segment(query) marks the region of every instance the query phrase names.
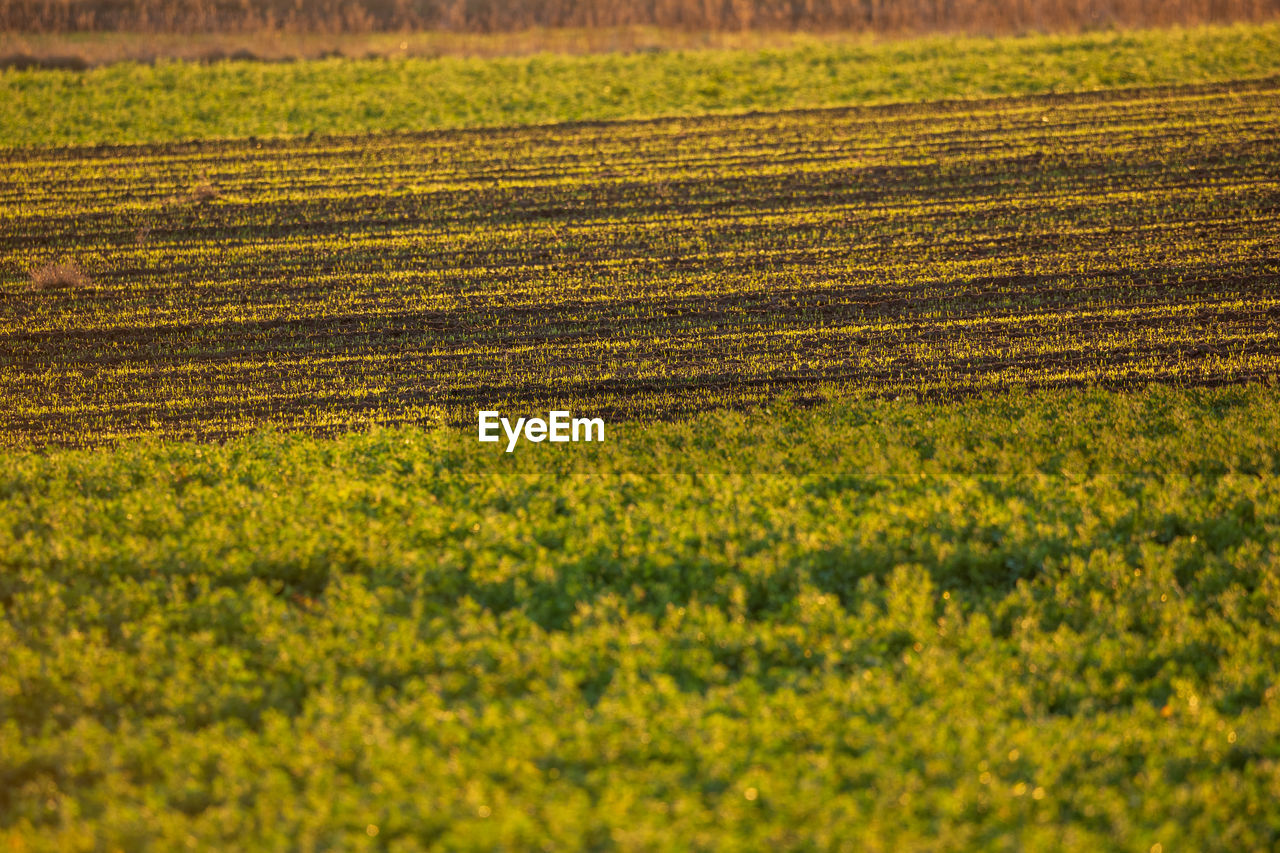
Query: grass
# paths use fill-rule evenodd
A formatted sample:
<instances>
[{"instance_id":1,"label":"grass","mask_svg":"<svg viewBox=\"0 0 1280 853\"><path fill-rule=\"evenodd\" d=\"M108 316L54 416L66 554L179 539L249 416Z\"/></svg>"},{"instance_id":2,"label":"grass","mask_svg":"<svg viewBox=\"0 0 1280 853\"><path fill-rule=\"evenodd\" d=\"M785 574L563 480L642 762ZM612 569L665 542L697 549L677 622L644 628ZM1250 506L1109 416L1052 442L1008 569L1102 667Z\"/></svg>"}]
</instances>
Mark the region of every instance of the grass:
<instances>
[{"instance_id":1,"label":"grass","mask_svg":"<svg viewBox=\"0 0 1280 853\"><path fill-rule=\"evenodd\" d=\"M950 397L1030 386L1205 384L1274 379L1280 364L1275 325L1280 296L1278 231L1280 89L1271 81L1095 94L494 131L14 152L1 166L5 312L0 318L0 443L105 443L145 433L220 438L263 426L331 432L372 423L474 424L477 408L517 414L562 407L612 421L677 417L711 407L747 408L864 395ZM94 293L30 292L21 276L54 252L80 257L96 271Z\"/></svg>"},{"instance_id":2,"label":"grass","mask_svg":"<svg viewBox=\"0 0 1280 853\"><path fill-rule=\"evenodd\" d=\"M581 848L836 846L853 837L868 849L1272 849L1280 840L1274 794L1280 726L1274 659L1279 652L1280 394L1257 387L1192 391L1014 393L956 404L866 402L749 418L717 412L680 424L618 425L606 445L538 445L509 455L466 434L398 428L328 440L264 433L218 445L146 441L115 452L0 453L0 727L0 838L13 849L350 847Z\"/></svg>"},{"instance_id":3,"label":"grass","mask_svg":"<svg viewBox=\"0 0 1280 853\"><path fill-rule=\"evenodd\" d=\"M74 260L73 261L49 262L31 269L29 276L30 287L38 291L57 289L81 289L87 287L92 283L89 277Z\"/></svg>"},{"instance_id":4,"label":"grass","mask_svg":"<svg viewBox=\"0 0 1280 853\"><path fill-rule=\"evenodd\" d=\"M130 143L254 136L268 137L527 124L981 97L1253 78L1280 74L1280 24L1022 38L942 38L860 43L814 41L768 51L702 50L647 54L538 55L522 57L352 60L336 59L279 64L245 62L121 64L85 71L12 70L0 72L0 146Z\"/></svg>"}]
</instances>

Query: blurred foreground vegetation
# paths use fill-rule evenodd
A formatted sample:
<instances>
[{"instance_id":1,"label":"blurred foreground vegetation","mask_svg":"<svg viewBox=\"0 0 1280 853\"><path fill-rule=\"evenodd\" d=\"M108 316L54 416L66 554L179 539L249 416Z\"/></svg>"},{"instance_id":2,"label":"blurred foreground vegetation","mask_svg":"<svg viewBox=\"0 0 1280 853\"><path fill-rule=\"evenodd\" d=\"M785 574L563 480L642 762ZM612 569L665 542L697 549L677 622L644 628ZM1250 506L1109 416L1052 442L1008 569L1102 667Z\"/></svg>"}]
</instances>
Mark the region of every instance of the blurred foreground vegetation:
<instances>
[{"instance_id":1,"label":"blurred foreground vegetation","mask_svg":"<svg viewBox=\"0 0 1280 853\"><path fill-rule=\"evenodd\" d=\"M706 414L685 423L611 426L606 445L523 445L510 455L467 434L394 429L328 440L263 432L220 445L142 441L104 450L0 453L0 840L9 849L175 848L576 848L832 846L857 838L864 849L1272 849L1280 840L1280 716L1274 663L1280 650L1280 392L1254 386L1192 391L1014 393L960 403L847 402L804 411Z\"/></svg>"}]
</instances>

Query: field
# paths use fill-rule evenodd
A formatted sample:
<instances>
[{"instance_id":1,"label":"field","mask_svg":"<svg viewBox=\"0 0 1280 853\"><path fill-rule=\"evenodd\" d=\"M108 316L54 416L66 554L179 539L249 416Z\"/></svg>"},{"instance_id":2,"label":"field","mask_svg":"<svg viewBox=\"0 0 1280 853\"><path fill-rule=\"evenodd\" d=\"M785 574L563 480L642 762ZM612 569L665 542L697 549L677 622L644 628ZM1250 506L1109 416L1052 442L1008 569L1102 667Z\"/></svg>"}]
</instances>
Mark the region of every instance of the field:
<instances>
[{"instance_id":1,"label":"field","mask_svg":"<svg viewBox=\"0 0 1280 853\"><path fill-rule=\"evenodd\" d=\"M1022 386L1213 384L1271 378L1280 366L1280 166L1273 129L1280 124L1280 84L1264 82L923 105L467 132L16 151L0 167L0 212L10 223L0 243L19 266L71 257L90 274L91 286L9 287L6 300L0 438L11 444L101 442L144 432L217 439L264 425L330 431L371 423L473 423L477 407L524 412L558 406L624 420L666 418L711 407L755 407L777 398L803 402L858 394L951 396Z\"/></svg>"},{"instance_id":2,"label":"field","mask_svg":"<svg viewBox=\"0 0 1280 853\"><path fill-rule=\"evenodd\" d=\"M1261 25L1006 38L940 38L879 41L801 38L780 47L757 50L694 50L576 55L546 54L490 58L452 56L354 61L338 58L308 62L120 63L86 71L0 70L0 146L46 146L284 137L486 127L717 114L1071 92L1108 88L1225 82L1280 76L1280 23Z\"/></svg>"},{"instance_id":3,"label":"field","mask_svg":"<svg viewBox=\"0 0 1280 853\"><path fill-rule=\"evenodd\" d=\"M0 848L18 850L248 849L731 849L1004 850L1276 850L1280 838L1280 217L1280 26L1019 39L800 44L777 50L518 58L121 65L85 71L0 71L0 812ZM605 443L504 446L475 441L477 408L515 416L557 408L606 419Z\"/></svg>"},{"instance_id":4,"label":"field","mask_svg":"<svg viewBox=\"0 0 1280 853\"><path fill-rule=\"evenodd\" d=\"M260 434L219 445L136 442L113 452L0 453L0 603L0 839L51 850L107 848L386 849L758 849L762 846L880 849L1270 850L1280 841L1280 715L1274 662L1279 654L1280 392L1247 387L1193 391L1019 393L955 404L847 403L764 418L713 413L679 424L619 425L609 444L510 454L457 433L400 429L327 440Z\"/></svg>"}]
</instances>

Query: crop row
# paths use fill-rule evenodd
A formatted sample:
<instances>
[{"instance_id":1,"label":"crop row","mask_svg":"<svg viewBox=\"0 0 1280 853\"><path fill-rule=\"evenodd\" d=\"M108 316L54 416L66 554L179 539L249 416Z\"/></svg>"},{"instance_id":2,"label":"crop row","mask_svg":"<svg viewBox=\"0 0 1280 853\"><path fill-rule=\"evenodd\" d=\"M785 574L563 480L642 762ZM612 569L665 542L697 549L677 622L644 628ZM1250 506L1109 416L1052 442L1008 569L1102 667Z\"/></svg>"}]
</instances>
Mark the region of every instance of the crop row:
<instances>
[{"instance_id":1,"label":"crop row","mask_svg":"<svg viewBox=\"0 0 1280 853\"><path fill-rule=\"evenodd\" d=\"M864 394L950 396L1015 386L1217 384L1274 378L1280 359L1280 86L1276 81L904 106L454 132L10 151L0 168L0 442L84 444L145 432L220 438L266 424L328 432L364 422L470 422L476 408L574 407L625 419L671 418L704 408ZM88 271L88 285L32 287L26 270L70 258Z\"/></svg>"}]
</instances>

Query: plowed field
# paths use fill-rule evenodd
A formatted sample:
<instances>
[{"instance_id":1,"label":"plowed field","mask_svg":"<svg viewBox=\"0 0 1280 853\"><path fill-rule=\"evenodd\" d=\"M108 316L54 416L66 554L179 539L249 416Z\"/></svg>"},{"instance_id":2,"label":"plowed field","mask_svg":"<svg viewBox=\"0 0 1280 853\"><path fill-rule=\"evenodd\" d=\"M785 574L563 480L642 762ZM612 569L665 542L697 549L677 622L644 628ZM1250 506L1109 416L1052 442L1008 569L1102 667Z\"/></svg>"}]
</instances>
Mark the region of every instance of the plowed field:
<instances>
[{"instance_id":1,"label":"plowed field","mask_svg":"<svg viewBox=\"0 0 1280 853\"><path fill-rule=\"evenodd\" d=\"M1280 79L1246 83L897 106L488 130L130 146L9 150L0 162L0 444L93 444L142 433L222 439L267 424L322 433L370 423L474 423L475 410L568 408L624 420L664 419L716 407L744 408L863 395L949 397L1012 387L1202 385L1273 379L1280 362ZM92 279L86 287L33 286L26 270L65 258L77 261Z\"/></svg>"}]
</instances>

